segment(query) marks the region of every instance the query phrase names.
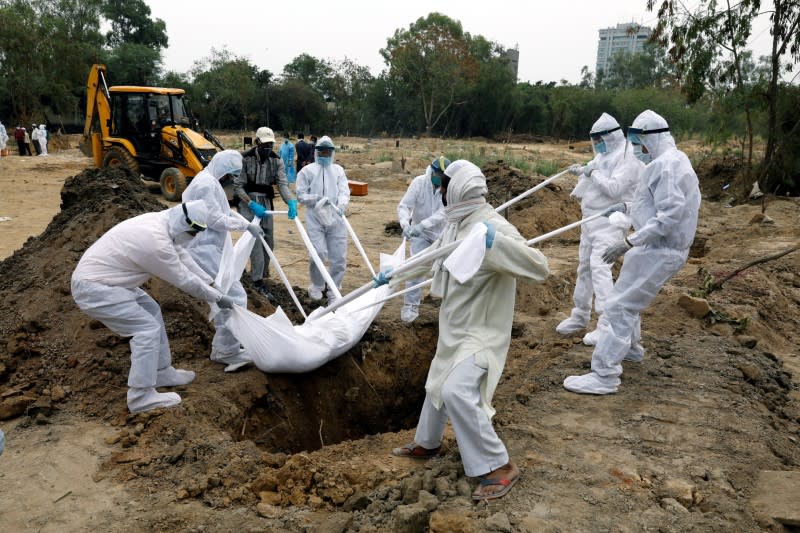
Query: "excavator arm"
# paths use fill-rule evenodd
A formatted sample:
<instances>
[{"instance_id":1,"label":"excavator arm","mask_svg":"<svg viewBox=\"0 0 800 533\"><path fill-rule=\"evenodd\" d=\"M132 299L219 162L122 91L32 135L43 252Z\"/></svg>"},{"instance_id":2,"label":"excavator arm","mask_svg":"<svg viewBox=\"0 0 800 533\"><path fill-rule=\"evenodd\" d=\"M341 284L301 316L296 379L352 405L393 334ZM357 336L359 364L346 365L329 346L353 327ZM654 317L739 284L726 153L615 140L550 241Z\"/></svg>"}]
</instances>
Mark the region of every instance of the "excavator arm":
<instances>
[{"instance_id":1,"label":"excavator arm","mask_svg":"<svg viewBox=\"0 0 800 533\"><path fill-rule=\"evenodd\" d=\"M102 139L109 137L109 122L111 114L111 100L105 76L106 70L105 64L94 64L91 69L87 80L86 113L81 150L88 155L94 157L96 166L101 167L103 154ZM99 132L95 126L99 127Z\"/></svg>"}]
</instances>

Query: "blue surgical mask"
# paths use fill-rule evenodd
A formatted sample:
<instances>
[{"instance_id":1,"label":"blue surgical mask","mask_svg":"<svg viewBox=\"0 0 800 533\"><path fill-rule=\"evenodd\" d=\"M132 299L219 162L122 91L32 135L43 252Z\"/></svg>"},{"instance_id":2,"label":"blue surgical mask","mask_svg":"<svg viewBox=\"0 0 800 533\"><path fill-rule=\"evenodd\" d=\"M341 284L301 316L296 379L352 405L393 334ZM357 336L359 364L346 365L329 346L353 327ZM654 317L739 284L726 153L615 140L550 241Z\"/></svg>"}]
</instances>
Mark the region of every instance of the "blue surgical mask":
<instances>
[{"instance_id":1,"label":"blue surgical mask","mask_svg":"<svg viewBox=\"0 0 800 533\"><path fill-rule=\"evenodd\" d=\"M633 152L636 157L645 164L647 164L652 161L652 154L643 152L641 144L633 144Z\"/></svg>"},{"instance_id":2,"label":"blue surgical mask","mask_svg":"<svg viewBox=\"0 0 800 533\"><path fill-rule=\"evenodd\" d=\"M432 173L431 176L431 180L432 184L436 187L439 187L441 184L441 178L438 174Z\"/></svg>"},{"instance_id":3,"label":"blue surgical mask","mask_svg":"<svg viewBox=\"0 0 800 533\"><path fill-rule=\"evenodd\" d=\"M321 156L317 156L316 158L316 162L323 166L327 166L331 165L332 161L332 156L326 156L328 157Z\"/></svg>"},{"instance_id":4,"label":"blue surgical mask","mask_svg":"<svg viewBox=\"0 0 800 533\"><path fill-rule=\"evenodd\" d=\"M607 152L607 148L606 144L604 140L602 140L598 143L594 144L594 148L595 150L598 154L602 154Z\"/></svg>"}]
</instances>

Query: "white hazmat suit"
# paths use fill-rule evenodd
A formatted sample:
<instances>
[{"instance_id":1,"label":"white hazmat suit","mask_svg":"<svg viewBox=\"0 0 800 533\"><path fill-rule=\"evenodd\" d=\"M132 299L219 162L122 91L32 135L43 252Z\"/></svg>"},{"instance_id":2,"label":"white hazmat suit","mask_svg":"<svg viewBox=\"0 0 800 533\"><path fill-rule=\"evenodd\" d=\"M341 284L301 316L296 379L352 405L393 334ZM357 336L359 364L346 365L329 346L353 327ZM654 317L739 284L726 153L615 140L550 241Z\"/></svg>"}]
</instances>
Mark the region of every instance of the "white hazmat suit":
<instances>
[{"instance_id":1,"label":"white hazmat suit","mask_svg":"<svg viewBox=\"0 0 800 533\"><path fill-rule=\"evenodd\" d=\"M606 303L604 318L600 325L600 336L592 355L592 372L582 376L571 376L565 379L564 388L577 393L606 394L615 392L619 386L623 360L641 361L645 353L639 343L639 328L640 314L653 300L661 288L685 263L695 234L701 197L697 177L687 156L677 149L665 119L648 109L638 116L629 130L629 141L633 130L640 130L641 145L646 151L647 163L633 201L626 209L633 222L634 233L610 248L609 260L628 249L618 278ZM634 156L626 151L626 157Z\"/></svg>"},{"instance_id":2,"label":"white hazmat suit","mask_svg":"<svg viewBox=\"0 0 800 533\"><path fill-rule=\"evenodd\" d=\"M0 121L0 149L5 149L9 138L7 131L4 125Z\"/></svg>"},{"instance_id":3,"label":"white hazmat suit","mask_svg":"<svg viewBox=\"0 0 800 533\"><path fill-rule=\"evenodd\" d=\"M48 142L46 126L42 124L38 126L40 131L39 136L39 142L41 151L40 155L47 156L48 154Z\"/></svg>"},{"instance_id":4,"label":"white hazmat suit","mask_svg":"<svg viewBox=\"0 0 800 533\"><path fill-rule=\"evenodd\" d=\"M581 200L582 217L587 217L603 211L611 205L632 200L644 165L633 157L625 158L625 139L618 122L611 116L604 112L591 128L590 136L600 136L606 148L605 153L597 153L594 159L581 169L580 180L571 194ZM582 226L578 257L579 261L573 299L574 306L569 317L558 325L556 329L559 334L570 334L585 328L590 321L593 295L595 311L600 317L613 285L611 266L602 260L602 254L608 247L624 238L624 230L611 224L607 218L599 218Z\"/></svg>"},{"instance_id":5,"label":"white hazmat suit","mask_svg":"<svg viewBox=\"0 0 800 533\"><path fill-rule=\"evenodd\" d=\"M297 200L306 206L306 227L309 238L321 259L329 262L329 275L340 290L346 267L347 237L347 229L340 215L346 211L350 198L348 182L344 169L334 162L334 156L319 157L319 151L331 150L332 154L335 149L330 137L324 135L317 143L315 148L318 153L314 162L303 167L298 174L296 184ZM325 282L315 263L309 260L310 281L309 296L315 300L321 299ZM332 290L328 290L328 300L336 296Z\"/></svg>"},{"instance_id":6,"label":"white hazmat suit","mask_svg":"<svg viewBox=\"0 0 800 533\"><path fill-rule=\"evenodd\" d=\"M208 230L197 235L187 247L199 266L213 279L218 273L224 247L226 242L231 240L230 231L247 231L249 223L242 218L232 213L225 191L220 181L223 177L240 173L242 168L242 155L234 150L225 150L215 154L208 166L194 177L182 195L183 201L201 200L205 203L208 214ZM226 324L231 314L231 310L223 309L213 317L216 330L212 343L211 360L231 366L225 370L234 370L236 365L243 365L250 361L239 342ZM247 298L240 281L236 279L228 293L236 305L247 308Z\"/></svg>"},{"instance_id":7,"label":"white hazmat suit","mask_svg":"<svg viewBox=\"0 0 800 533\"><path fill-rule=\"evenodd\" d=\"M205 225L207 214L202 201L184 203L187 215L183 211L183 206L177 206L160 212L143 214L119 223L107 232L84 253L72 275L71 284L72 295L77 305L89 316L100 321L119 336L130 337L131 365L128 380L127 404L130 411L135 412L177 405L181 400L177 393L157 393L155 387L184 385L193 380L195 373L171 367L171 354L159 304L139 287L154 275L197 298L216 303L224 296L210 285L214 280L198 266L181 243L191 239L190 228L186 218Z\"/></svg>"},{"instance_id":8,"label":"white hazmat suit","mask_svg":"<svg viewBox=\"0 0 800 533\"><path fill-rule=\"evenodd\" d=\"M420 230L417 235L411 235L410 242L412 256L418 254L428 248L440 235L447 221L441 196L441 188L433 184L431 180L432 167L428 166L426 173L413 179L397 208L399 222L405 233L406 228L416 227ZM412 322L418 315L418 307L421 295L421 288L407 292L404 296L404 305L401 311L401 319L406 322ZM409 287L420 282L422 278L417 278L406 282Z\"/></svg>"},{"instance_id":9,"label":"white hazmat suit","mask_svg":"<svg viewBox=\"0 0 800 533\"><path fill-rule=\"evenodd\" d=\"M432 245L434 249L464 238L487 223L486 235L493 233L493 241L481 239L478 245L486 249L476 273L461 284L440 260L434 263L432 292L442 297L439 319L439 335L436 353L431 363L425 387L426 394L414 442L430 451L440 445L446 421L449 417L453 427L466 474L471 477L485 474L498 469L509 463L507 450L493 429L491 419L495 412L491 403L502 373L511 339L517 278L541 283L548 275L547 258L539 251L528 247L514 226L509 223L484 200L487 191L485 178L479 168L470 162L462 160L453 162L444 173L451 178L446 190L447 208L447 225L439 239ZM399 276L393 285L407 277ZM415 276L420 272L410 272L407 276Z\"/></svg>"}]
</instances>

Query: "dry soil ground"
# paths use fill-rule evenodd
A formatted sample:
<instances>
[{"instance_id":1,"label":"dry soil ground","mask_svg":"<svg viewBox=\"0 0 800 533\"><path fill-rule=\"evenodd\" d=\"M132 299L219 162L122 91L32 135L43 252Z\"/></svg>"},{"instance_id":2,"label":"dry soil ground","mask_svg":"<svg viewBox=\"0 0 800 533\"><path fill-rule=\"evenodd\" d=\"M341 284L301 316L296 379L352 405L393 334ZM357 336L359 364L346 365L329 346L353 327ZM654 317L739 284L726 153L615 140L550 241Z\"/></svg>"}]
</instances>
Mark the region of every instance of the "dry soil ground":
<instances>
[{"instance_id":1,"label":"dry soil ground","mask_svg":"<svg viewBox=\"0 0 800 533\"><path fill-rule=\"evenodd\" d=\"M8 157L0 160L0 326L0 424L6 433L6 451L0 458L0 531L499 531L784 531L793 528L776 520L766 504L798 492L798 483L777 484L765 471L800 471L800 354L800 261L796 253L745 271L708 298L713 314L697 319L677 303L680 296L703 285L705 272L718 278L745 262L789 247L800 239L797 200L775 200L767 210L774 224L751 222L761 207L703 201L698 235L706 241L643 315L644 363L627 365L620 393L606 397L575 396L560 387L564 376L586 371L592 350L553 331L570 307L579 234L567 234L543 244L553 275L542 285L519 284L513 338L505 373L495 397L495 426L522 470L522 479L508 497L489 504L472 505L468 497L477 480L465 478L451 433L438 457L424 464L390 457L390 448L410 441L437 335L437 301L425 299L420 318L410 326L399 321L399 302L388 303L358 347L322 368L305 376L266 375L253 368L229 375L207 359L212 330L204 319L204 305L155 280L147 288L162 305L176 365L197 371L197 381L178 390L185 401L176 409L134 416L126 413L124 397L129 354L126 342L78 311L69 297L69 276L82 252L102 233L123 218L164 206L157 194L123 173L80 172L91 162L72 147L43 158ZM407 184L438 151L495 154L499 160L548 159L564 165L589 159L588 145L496 145L473 141L402 140L407 170L393 169L394 140L336 139L344 148L336 153L351 178L369 182L369 196L352 199L350 219L372 259L398 246L395 207ZM528 238L577 220L580 212L568 193L575 181L565 178L559 187L545 189L507 215ZM306 254L288 225L276 220L277 254L310 310ZM494 205L542 179L493 162L485 168ZM345 291L367 281L368 272L351 246ZM266 315L273 306L250 290L250 308ZM279 303L297 320L285 290L272 286Z\"/></svg>"}]
</instances>

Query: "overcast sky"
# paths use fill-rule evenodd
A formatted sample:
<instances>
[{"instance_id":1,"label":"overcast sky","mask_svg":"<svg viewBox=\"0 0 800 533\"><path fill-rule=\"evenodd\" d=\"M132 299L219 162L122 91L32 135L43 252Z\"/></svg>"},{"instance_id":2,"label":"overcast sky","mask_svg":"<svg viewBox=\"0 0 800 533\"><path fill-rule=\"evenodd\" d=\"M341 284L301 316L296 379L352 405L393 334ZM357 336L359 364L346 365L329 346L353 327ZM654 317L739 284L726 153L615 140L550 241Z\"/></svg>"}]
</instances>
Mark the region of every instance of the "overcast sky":
<instances>
[{"instance_id":1,"label":"overcast sky","mask_svg":"<svg viewBox=\"0 0 800 533\"><path fill-rule=\"evenodd\" d=\"M417 19L437 11L461 22L464 30L474 35L479 34L508 48L519 47L519 81L579 81L581 67L587 65L594 72L599 29L630 21L654 27L656 14L646 11L646 0L502 0L475 2L464 0L400 0L396 2L341 0L323 2L318 0L295 1L195 0L189 3L160 0L146 0L152 11L152 17L166 21L170 47L163 53L165 69L186 72L196 60L209 56L212 47L219 49L225 47L236 55L245 57L258 67L278 75L291 60L303 53L322 59L341 60L346 57L369 68L374 76L386 68L379 51L397 28L406 28ZM767 53L770 37L763 25L755 33L753 48L757 55Z\"/></svg>"}]
</instances>

